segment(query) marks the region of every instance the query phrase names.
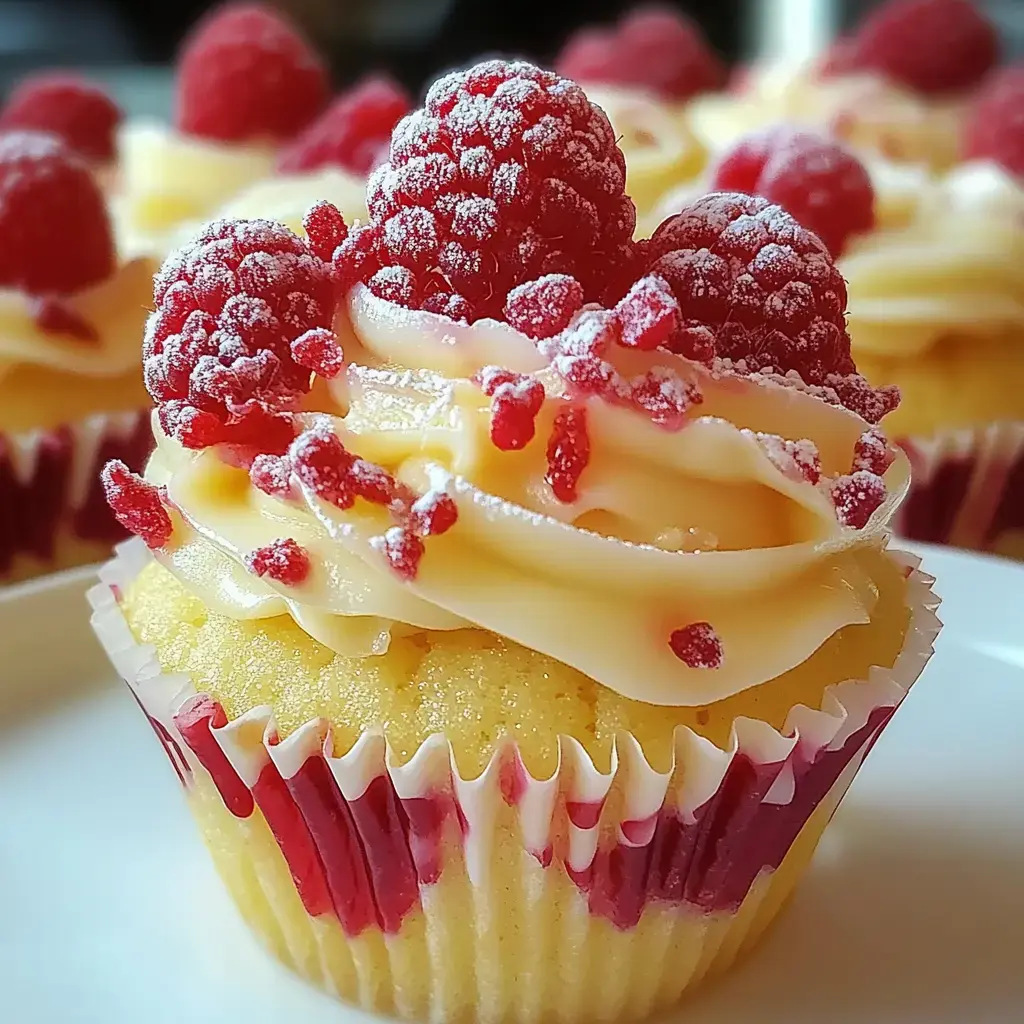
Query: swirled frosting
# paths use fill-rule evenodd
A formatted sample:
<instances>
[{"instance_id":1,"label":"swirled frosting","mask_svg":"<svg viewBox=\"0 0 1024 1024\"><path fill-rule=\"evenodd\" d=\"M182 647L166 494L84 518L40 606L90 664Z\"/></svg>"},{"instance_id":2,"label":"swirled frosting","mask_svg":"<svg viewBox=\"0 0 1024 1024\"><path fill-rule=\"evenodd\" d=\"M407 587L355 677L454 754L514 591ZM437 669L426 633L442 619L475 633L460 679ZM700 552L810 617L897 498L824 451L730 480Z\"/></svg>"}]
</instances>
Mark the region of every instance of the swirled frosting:
<instances>
[{"instance_id":1,"label":"swirled frosting","mask_svg":"<svg viewBox=\"0 0 1024 1024\"><path fill-rule=\"evenodd\" d=\"M158 444L146 478L165 487L175 514L174 539L157 556L213 609L240 619L290 614L312 637L341 654L371 657L386 650L392 634L480 627L561 660L624 695L654 704L687 705L709 703L763 682L800 663L840 628L869 620L878 595L870 568L907 484L902 456L887 472L888 497L862 530L840 526L828 492L827 477L849 472L853 448L867 427L859 417L793 386L708 369L665 352L618 351L619 370L630 375L663 366L701 388L704 398L677 432L661 429L639 412L594 398L586 404L592 454L573 504L561 504L544 481L546 429L568 398L532 341L504 324L483 320L469 327L423 311L402 310L357 286L337 323L349 360L346 374L311 392L304 423L325 419L351 451L384 467L416 492L446 490L458 506L458 522L444 535L430 538L416 579L403 581L390 570L378 547L389 522L386 510L362 501L343 511L304 489L288 500L264 494L214 450L187 451L154 426ZM470 378L482 367L496 362L515 371L536 373L547 392L535 439L519 452L501 452L491 443L489 401ZM246 554L281 537L292 537L308 551L313 570L302 584L287 587L253 575L244 567ZM712 622L726 653L719 669L688 668L673 654L666 640L673 628L696 621ZM779 439L812 440L820 454L823 482L814 486L780 450Z\"/></svg>"}]
</instances>

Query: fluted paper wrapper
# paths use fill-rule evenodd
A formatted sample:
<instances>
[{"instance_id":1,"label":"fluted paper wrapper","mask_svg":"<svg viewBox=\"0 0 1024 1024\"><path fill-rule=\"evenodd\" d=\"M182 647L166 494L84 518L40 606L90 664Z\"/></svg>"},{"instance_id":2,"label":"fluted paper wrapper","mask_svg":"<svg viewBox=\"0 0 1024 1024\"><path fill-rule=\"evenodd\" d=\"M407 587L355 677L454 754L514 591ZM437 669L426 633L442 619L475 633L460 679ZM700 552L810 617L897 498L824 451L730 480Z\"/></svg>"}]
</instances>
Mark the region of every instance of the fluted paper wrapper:
<instances>
[{"instance_id":1,"label":"fluted paper wrapper","mask_svg":"<svg viewBox=\"0 0 1024 1024\"><path fill-rule=\"evenodd\" d=\"M152 724L185 788L217 865L246 919L279 957L314 982L362 1007L418 1020L511 1022L616 1020L642 1016L672 1004L697 981L727 967L767 926L789 894L860 763L930 657L939 627L931 582L911 555L892 553L905 570L910 621L903 650L894 666L826 689L820 710L796 705L781 732L750 718L737 718L726 750L686 729L675 730L675 766L665 774L654 770L631 734L619 735L607 774L598 769L578 741L562 736L558 767L549 779L533 779L511 740L499 749L479 778L463 778L445 736L432 736L403 764L398 764L380 732L366 731L348 752L335 756L329 724L315 719L281 740L270 707L258 707L233 721L185 675L163 674L152 647L137 644L120 610L118 599L151 557L141 542L123 544L90 595L95 631Z\"/></svg>"},{"instance_id":2,"label":"fluted paper wrapper","mask_svg":"<svg viewBox=\"0 0 1024 1024\"><path fill-rule=\"evenodd\" d=\"M117 523L107 505L98 476L108 459L120 459L140 472L153 446L148 409L118 413L101 413L51 429L0 435L0 583L27 575L34 575L107 556L115 543L126 536L126 531Z\"/></svg>"},{"instance_id":3,"label":"fluted paper wrapper","mask_svg":"<svg viewBox=\"0 0 1024 1024\"><path fill-rule=\"evenodd\" d=\"M1000 422L979 427L939 432L929 437L912 437L898 441L910 459L913 469L911 490L899 514L895 529L902 535L915 540L1024 557L1024 422Z\"/></svg>"}]
</instances>

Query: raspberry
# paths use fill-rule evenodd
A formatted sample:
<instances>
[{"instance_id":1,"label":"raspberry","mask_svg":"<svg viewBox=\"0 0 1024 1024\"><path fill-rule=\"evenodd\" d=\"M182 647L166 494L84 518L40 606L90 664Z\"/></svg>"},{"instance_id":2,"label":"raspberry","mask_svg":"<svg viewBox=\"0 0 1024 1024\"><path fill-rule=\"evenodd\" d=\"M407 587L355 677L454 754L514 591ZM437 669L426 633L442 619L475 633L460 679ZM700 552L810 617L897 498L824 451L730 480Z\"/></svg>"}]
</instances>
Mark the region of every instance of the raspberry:
<instances>
[{"instance_id":1,"label":"raspberry","mask_svg":"<svg viewBox=\"0 0 1024 1024\"><path fill-rule=\"evenodd\" d=\"M533 438L535 433L535 421L545 399L544 386L533 377L516 373L496 366L489 366L482 369L476 377L482 391L492 399L491 408L492 416L490 430L491 441L499 450L512 451L523 449Z\"/></svg>"},{"instance_id":2,"label":"raspberry","mask_svg":"<svg viewBox=\"0 0 1024 1024\"><path fill-rule=\"evenodd\" d=\"M291 497L293 492L291 482L292 464L287 456L260 454L253 459L249 470L250 480L256 488L272 496L283 498Z\"/></svg>"},{"instance_id":3,"label":"raspberry","mask_svg":"<svg viewBox=\"0 0 1024 1024\"><path fill-rule=\"evenodd\" d=\"M607 118L575 84L528 64L491 61L438 80L428 91L424 108L401 120L393 133L389 160L375 171L366 185L370 224L360 234L353 230L335 255L336 272L343 287L362 279L379 296L415 308L455 312L468 321L490 316L500 320L508 294L519 285L549 274L571 275L581 285L586 302L622 286L625 268L632 270L635 207L624 193L625 162Z\"/></svg>"},{"instance_id":4,"label":"raspberry","mask_svg":"<svg viewBox=\"0 0 1024 1024\"><path fill-rule=\"evenodd\" d=\"M874 190L868 173L858 159L840 144L808 133L776 128L742 140L717 169L712 185L715 189L743 191L761 196L783 207L802 225L817 234L836 258L841 254L849 237L870 230L874 224Z\"/></svg>"},{"instance_id":5,"label":"raspberry","mask_svg":"<svg viewBox=\"0 0 1024 1024\"><path fill-rule=\"evenodd\" d=\"M833 481L830 491L838 519L843 525L855 529L862 529L885 499L886 487L880 476L867 470L858 470L851 474L838 477Z\"/></svg>"},{"instance_id":6,"label":"raspberry","mask_svg":"<svg viewBox=\"0 0 1024 1024\"><path fill-rule=\"evenodd\" d=\"M186 40L179 57L174 119L177 128L191 135L228 142L281 141L290 139L317 116L328 100L329 90L326 68L293 26L268 6L242 3L223 5L201 20Z\"/></svg>"},{"instance_id":7,"label":"raspberry","mask_svg":"<svg viewBox=\"0 0 1024 1024\"><path fill-rule=\"evenodd\" d=\"M158 548L167 543L173 531L173 525L158 489L133 472L122 461L114 460L106 463L101 473L101 479L107 502L119 523L131 532L141 537L150 548Z\"/></svg>"},{"instance_id":8,"label":"raspberry","mask_svg":"<svg viewBox=\"0 0 1024 1024\"><path fill-rule=\"evenodd\" d=\"M615 318L619 328L620 342L623 346L645 350L652 350L665 344L677 329L680 316L679 305L666 281L655 275L649 275L636 282L628 293L615 307Z\"/></svg>"},{"instance_id":9,"label":"raspberry","mask_svg":"<svg viewBox=\"0 0 1024 1024\"><path fill-rule=\"evenodd\" d=\"M882 477L895 459L895 453L891 451L883 434L873 427L861 435L855 445L852 472L864 470Z\"/></svg>"},{"instance_id":10,"label":"raspberry","mask_svg":"<svg viewBox=\"0 0 1024 1024\"><path fill-rule=\"evenodd\" d=\"M303 218L303 227L307 235L310 246L315 255L327 262L331 261L334 251L348 238L348 228L340 211L332 204L324 200L319 200L309 209Z\"/></svg>"},{"instance_id":11,"label":"raspberry","mask_svg":"<svg viewBox=\"0 0 1024 1024\"><path fill-rule=\"evenodd\" d=\"M699 669L716 669L722 666L723 652L721 641L710 623L703 621L693 623L673 631L669 640L669 645L677 658L690 668Z\"/></svg>"},{"instance_id":12,"label":"raspberry","mask_svg":"<svg viewBox=\"0 0 1024 1024\"><path fill-rule=\"evenodd\" d=\"M999 70L981 89L973 103L965 123L963 150L966 159L992 160L1013 175L1024 178L1024 64Z\"/></svg>"},{"instance_id":13,"label":"raspberry","mask_svg":"<svg viewBox=\"0 0 1024 1024\"><path fill-rule=\"evenodd\" d=\"M582 287L573 277L562 274L551 274L513 288L508 295L505 307L505 316L508 323L521 332L534 339L550 337L564 329L582 306L584 301Z\"/></svg>"},{"instance_id":14,"label":"raspberry","mask_svg":"<svg viewBox=\"0 0 1024 1024\"><path fill-rule=\"evenodd\" d=\"M601 82L642 87L668 100L684 100L700 93L718 88L724 81L724 69L719 59L709 48L695 23L675 10L654 5L633 9L613 28L585 28L570 38L555 61L556 70L566 77L584 82Z\"/></svg>"},{"instance_id":15,"label":"raspberry","mask_svg":"<svg viewBox=\"0 0 1024 1024\"><path fill-rule=\"evenodd\" d=\"M412 108L409 97L394 81L384 77L369 77L335 99L327 109L292 142L279 158L278 171L284 173L297 173L333 165L362 177L387 158L389 141L395 124Z\"/></svg>"},{"instance_id":16,"label":"raspberry","mask_svg":"<svg viewBox=\"0 0 1024 1024\"><path fill-rule=\"evenodd\" d=\"M844 317L847 298L846 285L821 241L783 210L762 198L735 193L710 193L661 224L645 247L647 267L670 284L682 311L682 326L668 342L668 348L694 359L697 346L713 345L713 355L739 362L746 371L796 372L806 384L831 387L840 401L873 423L898 403L898 392L873 389L856 373Z\"/></svg>"},{"instance_id":17,"label":"raspberry","mask_svg":"<svg viewBox=\"0 0 1024 1024\"><path fill-rule=\"evenodd\" d=\"M347 450L339 437L325 423L309 429L295 439L289 450L291 468L296 477L319 498L343 509L351 508L358 496L374 504L389 506L396 496L396 482L383 468L360 458ZM275 469L267 466L268 484L276 484ZM260 465L263 474L265 464Z\"/></svg>"},{"instance_id":18,"label":"raspberry","mask_svg":"<svg viewBox=\"0 0 1024 1024\"><path fill-rule=\"evenodd\" d=\"M970 0L890 0L866 17L854 34L841 45L827 65L833 71L873 70L906 87L926 95L964 91L977 84L997 62L999 45L995 28Z\"/></svg>"},{"instance_id":19,"label":"raspberry","mask_svg":"<svg viewBox=\"0 0 1024 1024\"><path fill-rule=\"evenodd\" d=\"M292 341L290 346L292 357L298 365L308 368L323 379L332 379L338 376L344 367L344 353L333 331L325 328L313 328Z\"/></svg>"},{"instance_id":20,"label":"raspberry","mask_svg":"<svg viewBox=\"0 0 1024 1024\"><path fill-rule=\"evenodd\" d=\"M311 566L308 552L292 538L284 538L254 550L245 560L247 568L258 577L266 576L275 581L287 585L298 585L305 581L309 574Z\"/></svg>"},{"instance_id":21,"label":"raspberry","mask_svg":"<svg viewBox=\"0 0 1024 1024\"><path fill-rule=\"evenodd\" d=\"M393 526L387 530L382 537L374 538L372 542L383 554L393 571L403 580L413 580L418 572L419 565L425 551L424 542L414 533L405 527Z\"/></svg>"},{"instance_id":22,"label":"raspberry","mask_svg":"<svg viewBox=\"0 0 1024 1024\"><path fill-rule=\"evenodd\" d=\"M815 444L807 439L791 440L772 434L758 433L754 435L773 464L785 475L815 485L819 482L821 475L820 453Z\"/></svg>"},{"instance_id":23,"label":"raspberry","mask_svg":"<svg viewBox=\"0 0 1024 1024\"><path fill-rule=\"evenodd\" d=\"M154 280L155 313L149 319L143 344L145 384L159 406L163 429L187 447L200 448L219 443L255 446L261 451L278 453L287 447L294 434L289 413L311 384L311 371L294 360L290 344L315 328L328 329L333 320L335 297L327 266L310 252L308 245L285 227L265 220L220 221L208 225L193 242L169 257Z\"/></svg>"},{"instance_id":24,"label":"raspberry","mask_svg":"<svg viewBox=\"0 0 1024 1024\"><path fill-rule=\"evenodd\" d=\"M415 534L421 537L441 535L453 527L458 520L458 507L450 495L443 491L431 490L416 500L410 508L409 524Z\"/></svg>"},{"instance_id":25,"label":"raspberry","mask_svg":"<svg viewBox=\"0 0 1024 1024\"><path fill-rule=\"evenodd\" d=\"M32 132L12 132L0 135L0 255L0 286L19 289L30 294L70 294L106 279L114 270L115 249L105 201L89 168L54 136Z\"/></svg>"},{"instance_id":26,"label":"raspberry","mask_svg":"<svg viewBox=\"0 0 1024 1024\"><path fill-rule=\"evenodd\" d=\"M75 74L63 72L46 72L26 77L10 94L0 116L0 131L22 130L46 132L59 137L67 147L83 159L96 164L110 163L116 158L116 135L123 116L121 109L102 88Z\"/></svg>"},{"instance_id":27,"label":"raspberry","mask_svg":"<svg viewBox=\"0 0 1024 1024\"><path fill-rule=\"evenodd\" d=\"M556 415L547 447L547 471L545 478L559 501L568 505L576 500L579 480L590 459L590 443L586 419L586 410L582 407L569 406L563 409Z\"/></svg>"}]
</instances>

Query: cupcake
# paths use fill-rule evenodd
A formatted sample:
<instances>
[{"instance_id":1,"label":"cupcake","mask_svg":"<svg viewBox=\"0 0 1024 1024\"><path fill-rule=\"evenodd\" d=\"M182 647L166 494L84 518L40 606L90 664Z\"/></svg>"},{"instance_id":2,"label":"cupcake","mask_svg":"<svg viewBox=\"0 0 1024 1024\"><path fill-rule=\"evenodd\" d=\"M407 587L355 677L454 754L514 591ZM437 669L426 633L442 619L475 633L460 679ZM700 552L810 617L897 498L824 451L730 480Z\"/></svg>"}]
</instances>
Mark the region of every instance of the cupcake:
<instances>
[{"instance_id":1,"label":"cupcake","mask_svg":"<svg viewBox=\"0 0 1024 1024\"><path fill-rule=\"evenodd\" d=\"M144 411L148 399L139 377L138 337L150 306L153 265L144 260L123 260L117 255L104 198L90 167L53 135L27 132L0 132L0 235L5 241L0 265L0 583L105 557L124 533L108 511L98 479L99 468L112 456L140 469L152 446Z\"/></svg>"},{"instance_id":2,"label":"cupcake","mask_svg":"<svg viewBox=\"0 0 1024 1024\"><path fill-rule=\"evenodd\" d=\"M834 134L855 147L899 162L922 163L940 171L957 162L961 125L971 95L998 58L998 41L994 27L970 0L890 0L871 12L850 36L839 40L824 58L804 63L772 62L745 70L730 93L705 97L695 104L690 118L696 135L713 152L720 152L741 137L774 122L794 122Z\"/></svg>"},{"instance_id":3,"label":"cupcake","mask_svg":"<svg viewBox=\"0 0 1024 1024\"><path fill-rule=\"evenodd\" d=\"M183 45L177 63L173 126L147 121L130 122L122 134L123 192L117 208L119 229L131 251L167 253L165 238L180 222L205 219L250 184L272 174L282 148L319 115L330 97L327 69L294 27L268 6L232 2L215 9L200 21Z\"/></svg>"},{"instance_id":4,"label":"cupcake","mask_svg":"<svg viewBox=\"0 0 1024 1024\"><path fill-rule=\"evenodd\" d=\"M269 221L218 222L162 268L144 344L157 448L142 478L115 462L103 474L112 509L142 539L124 546L92 595L95 629L162 739L223 878L249 924L279 958L316 984L363 1007L411 1019L456 1021L623 1020L667 1007L754 943L786 899L863 757L927 661L938 627L929 582L911 557L888 549L888 525L907 487L907 461L876 426L898 397L856 375L843 322L845 287L821 241L768 201L726 192L704 197L635 246L621 157L605 114L573 83L527 64L494 61L443 78L395 132L388 161L369 179L369 223L351 229L326 202L309 211L304 239Z\"/></svg>"}]
</instances>

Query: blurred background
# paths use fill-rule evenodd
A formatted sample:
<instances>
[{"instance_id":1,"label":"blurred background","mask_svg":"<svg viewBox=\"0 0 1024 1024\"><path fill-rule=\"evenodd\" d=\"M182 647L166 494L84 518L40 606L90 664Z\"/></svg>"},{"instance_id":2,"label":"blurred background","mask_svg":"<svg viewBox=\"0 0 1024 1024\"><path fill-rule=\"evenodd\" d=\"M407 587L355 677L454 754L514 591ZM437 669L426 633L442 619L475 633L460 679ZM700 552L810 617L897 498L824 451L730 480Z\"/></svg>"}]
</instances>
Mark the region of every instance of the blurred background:
<instances>
[{"instance_id":1,"label":"blurred background","mask_svg":"<svg viewBox=\"0 0 1024 1024\"><path fill-rule=\"evenodd\" d=\"M415 92L443 70L499 50L544 61L556 52L567 35L581 24L613 20L637 0L275 0L275 5L294 17L332 63L337 85L342 85L368 70L384 67ZM212 4L204 0L0 0L0 92L28 70L53 65L82 68L105 80L130 115L165 115L170 103L170 62L187 28ZM676 0L675 5L699 21L717 50L731 62L765 54L799 58L817 50L822 42L873 4L872 0ZM1024 0L990 0L982 4L1002 30L1007 55L1024 53Z\"/></svg>"}]
</instances>

